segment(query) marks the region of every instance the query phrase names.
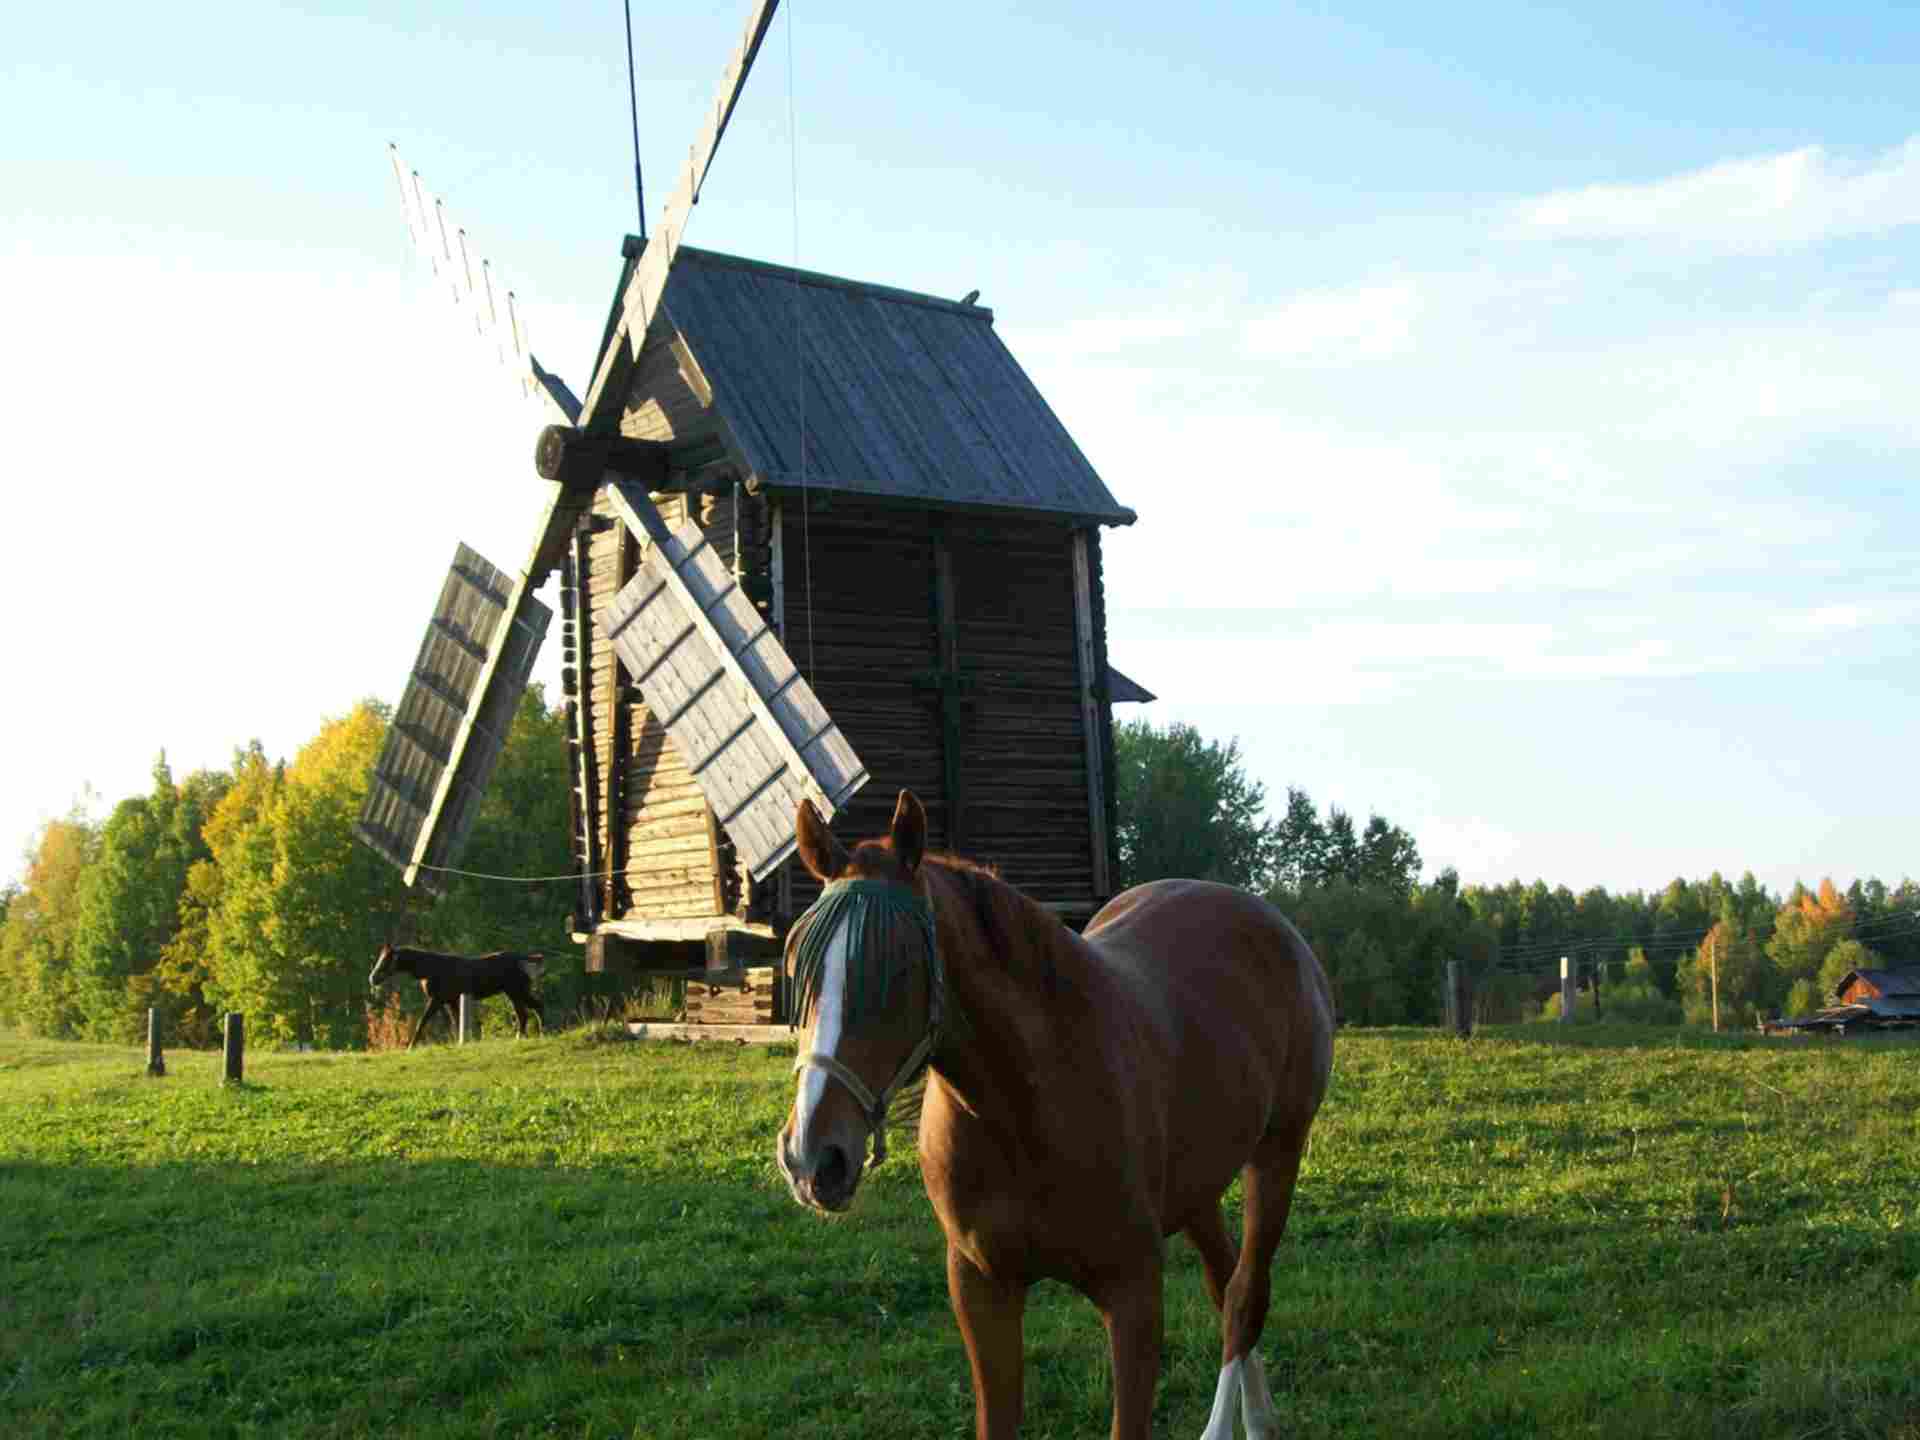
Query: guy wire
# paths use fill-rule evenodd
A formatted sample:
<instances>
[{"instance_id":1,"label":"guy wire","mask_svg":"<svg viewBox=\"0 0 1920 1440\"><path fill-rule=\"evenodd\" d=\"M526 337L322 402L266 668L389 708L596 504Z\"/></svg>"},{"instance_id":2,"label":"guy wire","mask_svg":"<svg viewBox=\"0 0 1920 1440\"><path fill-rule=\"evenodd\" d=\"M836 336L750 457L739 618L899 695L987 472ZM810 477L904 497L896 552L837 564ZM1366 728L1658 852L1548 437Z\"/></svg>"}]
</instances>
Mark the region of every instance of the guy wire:
<instances>
[{"instance_id":1,"label":"guy wire","mask_svg":"<svg viewBox=\"0 0 1920 1440\"><path fill-rule=\"evenodd\" d=\"M636 203L638 223L638 236L644 245L647 238L644 204L644 194L637 121L637 87L631 19L631 0L624 0L627 54L629 74L630 110L636 189Z\"/></svg>"}]
</instances>

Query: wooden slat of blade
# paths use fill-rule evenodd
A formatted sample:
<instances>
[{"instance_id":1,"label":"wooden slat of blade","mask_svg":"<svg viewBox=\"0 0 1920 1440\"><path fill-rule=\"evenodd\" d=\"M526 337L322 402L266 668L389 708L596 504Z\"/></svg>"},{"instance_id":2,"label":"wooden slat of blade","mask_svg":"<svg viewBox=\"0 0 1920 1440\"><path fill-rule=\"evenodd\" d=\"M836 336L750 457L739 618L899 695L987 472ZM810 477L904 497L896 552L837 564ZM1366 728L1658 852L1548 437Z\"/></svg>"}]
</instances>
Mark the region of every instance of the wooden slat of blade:
<instances>
[{"instance_id":1,"label":"wooden slat of blade","mask_svg":"<svg viewBox=\"0 0 1920 1440\"><path fill-rule=\"evenodd\" d=\"M478 738L495 749L505 735L489 735L482 718L488 714L496 682L515 684L515 704L551 615L531 594L526 571L517 574L503 599L496 600L489 585L468 585L463 593L451 580L440 614L430 626L422 654L438 653L441 665L423 664L420 668L454 677L453 691L466 693L459 724L433 782L432 794L404 865L403 882L413 886L432 853L452 850L442 839L443 823L461 831L478 801L480 787L466 772L473 769L490 772L493 755L476 767L468 765L468 752ZM449 630L463 630L469 638L484 638L484 660L474 662L471 643L456 640ZM523 659L515 674L502 674L502 662L510 652ZM463 546L456 560L456 576L463 558L472 554ZM490 582L503 578L488 565ZM441 703L453 704L453 695L438 695Z\"/></svg>"},{"instance_id":2,"label":"wooden slat of blade","mask_svg":"<svg viewBox=\"0 0 1920 1440\"><path fill-rule=\"evenodd\" d=\"M669 730L756 878L763 878L791 850L794 808L808 797L828 820L868 779L864 767L695 524L671 532L646 494L635 483L609 479L606 488L616 514L653 541L641 570L611 602L601 623L656 714L676 717Z\"/></svg>"},{"instance_id":3,"label":"wooden slat of blade","mask_svg":"<svg viewBox=\"0 0 1920 1440\"><path fill-rule=\"evenodd\" d=\"M778 0L754 0L740 40L722 74L720 85L703 130L689 151L687 162L625 290L619 324L600 360L582 406L580 424L587 429L598 429L606 420L605 407L624 402L614 379L624 373L626 361L639 353L660 300L675 253L721 139L777 6Z\"/></svg>"},{"instance_id":4,"label":"wooden slat of blade","mask_svg":"<svg viewBox=\"0 0 1920 1440\"><path fill-rule=\"evenodd\" d=\"M536 402L545 420L572 424L579 412L579 405L563 383L540 366L529 347L511 290L500 284L487 259L471 253L464 229L446 220L443 203L427 189L417 172L406 168L395 144L388 145L410 239L438 279L447 285L456 305L472 314L476 335L494 345L496 356L513 377L523 397Z\"/></svg>"},{"instance_id":5,"label":"wooden slat of blade","mask_svg":"<svg viewBox=\"0 0 1920 1440\"><path fill-rule=\"evenodd\" d=\"M724 820L748 868L763 873L786 838L801 790L798 782L786 783L792 767L765 720L745 701L737 675L721 662L707 636L683 623L683 614L668 587L656 586L649 592L630 590L614 600L609 617L614 647L638 679L650 711L661 717L708 802Z\"/></svg>"}]
</instances>

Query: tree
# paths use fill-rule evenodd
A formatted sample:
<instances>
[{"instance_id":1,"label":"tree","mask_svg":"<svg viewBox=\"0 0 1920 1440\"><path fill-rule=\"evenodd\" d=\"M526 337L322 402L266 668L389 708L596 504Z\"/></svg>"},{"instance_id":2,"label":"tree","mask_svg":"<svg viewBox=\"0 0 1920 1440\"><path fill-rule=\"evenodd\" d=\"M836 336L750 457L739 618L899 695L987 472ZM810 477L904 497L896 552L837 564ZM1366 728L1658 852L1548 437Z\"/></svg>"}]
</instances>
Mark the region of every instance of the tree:
<instances>
[{"instance_id":1,"label":"tree","mask_svg":"<svg viewBox=\"0 0 1920 1440\"><path fill-rule=\"evenodd\" d=\"M169 1030L188 1044L211 1044L215 1037L215 1004L208 991L218 994L213 968L216 951L214 928L217 915L224 925L223 905L229 871L241 872L245 848L257 838L257 828L283 782L283 768L267 759L258 739L236 752L230 772L190 776L185 788L191 806L203 816L200 824L202 857L189 866L179 906L175 937L163 950L152 977L158 999L168 1010Z\"/></svg>"},{"instance_id":2,"label":"tree","mask_svg":"<svg viewBox=\"0 0 1920 1440\"><path fill-rule=\"evenodd\" d=\"M1176 721L1163 731L1142 719L1115 728L1118 870L1122 886L1172 876L1206 879L1261 890L1271 881L1277 854L1277 826L1263 818L1264 787L1244 774L1236 739L1224 745L1204 739L1195 728Z\"/></svg>"},{"instance_id":3,"label":"tree","mask_svg":"<svg viewBox=\"0 0 1920 1440\"><path fill-rule=\"evenodd\" d=\"M1681 962L1677 973L1687 1020L1727 1029L1747 1027L1773 998L1771 976L1756 937L1741 925L1730 903L1693 953Z\"/></svg>"},{"instance_id":4,"label":"tree","mask_svg":"<svg viewBox=\"0 0 1920 1440\"><path fill-rule=\"evenodd\" d=\"M180 903L190 865L205 856L198 793L185 795L175 785L163 752L155 762L150 794L122 801L102 829L97 857L89 867L80 887L72 966L74 1000L81 1013L81 1030L90 1038L128 1043L138 1040L154 987L151 975L178 928Z\"/></svg>"},{"instance_id":5,"label":"tree","mask_svg":"<svg viewBox=\"0 0 1920 1440\"><path fill-rule=\"evenodd\" d=\"M450 876L447 892L420 919L419 942L463 954L505 949L546 950L549 964L540 985L549 1013L557 1016L578 1001L584 984L584 957L573 948L555 949L553 941L566 933L566 916L579 905L577 884L565 880L518 884L519 878L565 875L572 871L564 709L547 709L543 686L533 683L522 696L460 862L463 869L516 879L509 881ZM504 1008L505 1000L488 1002Z\"/></svg>"},{"instance_id":6,"label":"tree","mask_svg":"<svg viewBox=\"0 0 1920 1440\"><path fill-rule=\"evenodd\" d=\"M1317 883L1326 870L1327 836L1312 800L1304 791L1288 787L1286 811L1275 830L1276 847L1275 884L1291 891L1297 891L1307 885Z\"/></svg>"},{"instance_id":7,"label":"tree","mask_svg":"<svg viewBox=\"0 0 1920 1440\"><path fill-rule=\"evenodd\" d=\"M79 1013L74 1003L71 965L80 886L98 846L99 831L78 805L67 817L46 823L28 854L25 881L9 904L4 927L0 927L0 1019L50 1037L76 1034Z\"/></svg>"},{"instance_id":8,"label":"tree","mask_svg":"<svg viewBox=\"0 0 1920 1440\"><path fill-rule=\"evenodd\" d=\"M1777 973L1777 989L1783 994L1796 980L1818 981L1824 960L1832 948L1852 935L1855 916L1845 896L1838 891L1830 879L1824 879L1816 893L1798 885L1776 915L1772 937L1764 948Z\"/></svg>"},{"instance_id":9,"label":"tree","mask_svg":"<svg viewBox=\"0 0 1920 1440\"><path fill-rule=\"evenodd\" d=\"M344 1047L365 1039L366 970L404 902L398 876L385 861L354 839L352 830L387 723L383 707L365 701L346 716L327 721L283 773L239 775L208 834L221 872L206 911L206 972L200 984L213 1007L243 1011L262 1038Z\"/></svg>"}]
</instances>

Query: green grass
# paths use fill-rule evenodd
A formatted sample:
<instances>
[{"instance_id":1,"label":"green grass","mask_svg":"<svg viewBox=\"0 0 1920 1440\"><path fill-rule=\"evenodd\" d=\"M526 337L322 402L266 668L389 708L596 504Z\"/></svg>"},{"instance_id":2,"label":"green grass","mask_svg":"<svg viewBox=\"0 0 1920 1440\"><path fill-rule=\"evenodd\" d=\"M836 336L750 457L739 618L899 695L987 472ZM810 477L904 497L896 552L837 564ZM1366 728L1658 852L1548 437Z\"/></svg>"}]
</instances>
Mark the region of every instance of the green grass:
<instances>
[{"instance_id":1,"label":"green grass","mask_svg":"<svg viewBox=\"0 0 1920 1440\"><path fill-rule=\"evenodd\" d=\"M256 1055L245 1087L222 1089L216 1055L173 1052L165 1080L145 1079L138 1051L0 1039L0 1432L10 1436L957 1436L971 1433L971 1389L944 1293L941 1241L908 1152L887 1162L848 1218L827 1223L794 1207L771 1167L770 1146L791 1092L791 1050L639 1045L575 1035L381 1055ZM1329 1436L1920 1436L1920 1049L1872 1040L1767 1042L1616 1029L1490 1031L1466 1046L1417 1030L1343 1033L1332 1095L1317 1127L1261 1348L1280 1403L1299 1434ZM1103 1335L1091 1307L1063 1287L1043 1287L1028 1312L1028 1435L1102 1435L1109 1411ZM1197 1437L1213 1392L1219 1340L1190 1249L1172 1245L1158 1433Z\"/></svg>"}]
</instances>

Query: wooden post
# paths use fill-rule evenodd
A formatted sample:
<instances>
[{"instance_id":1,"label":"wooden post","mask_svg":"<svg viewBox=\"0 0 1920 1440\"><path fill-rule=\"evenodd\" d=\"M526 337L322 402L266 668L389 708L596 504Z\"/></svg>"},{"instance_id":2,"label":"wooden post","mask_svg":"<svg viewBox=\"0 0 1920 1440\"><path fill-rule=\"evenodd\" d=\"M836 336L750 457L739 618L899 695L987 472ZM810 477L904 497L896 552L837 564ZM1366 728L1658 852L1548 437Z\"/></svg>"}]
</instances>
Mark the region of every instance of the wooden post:
<instances>
[{"instance_id":1,"label":"wooden post","mask_svg":"<svg viewBox=\"0 0 1920 1440\"><path fill-rule=\"evenodd\" d=\"M1470 1038L1472 1027L1471 996L1468 978L1459 960L1448 960L1447 965L1447 1011L1449 1024L1460 1039Z\"/></svg>"},{"instance_id":2,"label":"wooden post","mask_svg":"<svg viewBox=\"0 0 1920 1440\"><path fill-rule=\"evenodd\" d=\"M1576 985L1572 959L1568 956L1561 956L1561 991L1562 1009L1559 1023L1566 1024L1571 1023L1576 1001Z\"/></svg>"},{"instance_id":3,"label":"wooden post","mask_svg":"<svg viewBox=\"0 0 1920 1440\"><path fill-rule=\"evenodd\" d=\"M223 1083L241 1083L243 1079L244 1049L244 1022L241 1012L226 1012L224 1024L224 1068Z\"/></svg>"},{"instance_id":4,"label":"wooden post","mask_svg":"<svg viewBox=\"0 0 1920 1440\"><path fill-rule=\"evenodd\" d=\"M165 1069L161 1046L159 1016L156 1008L150 1008L148 1012L147 1043L147 1063L146 1072L150 1077L164 1077Z\"/></svg>"},{"instance_id":5,"label":"wooden post","mask_svg":"<svg viewBox=\"0 0 1920 1440\"><path fill-rule=\"evenodd\" d=\"M473 996L468 992L462 992L458 998L458 1043L463 1044L474 1038L474 1023Z\"/></svg>"}]
</instances>

